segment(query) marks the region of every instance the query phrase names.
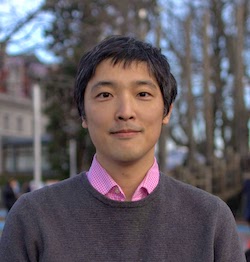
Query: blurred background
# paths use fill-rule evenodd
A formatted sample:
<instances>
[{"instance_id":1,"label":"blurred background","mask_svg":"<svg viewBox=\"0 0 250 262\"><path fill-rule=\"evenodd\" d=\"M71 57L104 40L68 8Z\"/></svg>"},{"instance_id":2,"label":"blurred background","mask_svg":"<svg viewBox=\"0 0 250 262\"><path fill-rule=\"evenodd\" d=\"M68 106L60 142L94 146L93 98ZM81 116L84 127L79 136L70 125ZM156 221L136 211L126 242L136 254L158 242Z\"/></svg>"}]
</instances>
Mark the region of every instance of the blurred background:
<instances>
[{"instance_id":1,"label":"blurred background","mask_svg":"<svg viewBox=\"0 0 250 262\"><path fill-rule=\"evenodd\" d=\"M244 211L248 200L244 183L250 176L250 1L246 0L164 0L129 0L125 1L107 0L41 0L37 1L25 0L0 0L0 181L1 189L11 179L17 180L19 185L19 194L46 184L67 178L89 168L94 150L87 132L82 127L72 96L75 76L79 60L83 53L108 35L119 34L136 37L158 46L168 58L173 72L178 82L179 92L169 126L163 128L161 137L157 147L156 155L162 171L178 179L207 191L220 197L228 203L236 218L244 220Z\"/></svg>"}]
</instances>

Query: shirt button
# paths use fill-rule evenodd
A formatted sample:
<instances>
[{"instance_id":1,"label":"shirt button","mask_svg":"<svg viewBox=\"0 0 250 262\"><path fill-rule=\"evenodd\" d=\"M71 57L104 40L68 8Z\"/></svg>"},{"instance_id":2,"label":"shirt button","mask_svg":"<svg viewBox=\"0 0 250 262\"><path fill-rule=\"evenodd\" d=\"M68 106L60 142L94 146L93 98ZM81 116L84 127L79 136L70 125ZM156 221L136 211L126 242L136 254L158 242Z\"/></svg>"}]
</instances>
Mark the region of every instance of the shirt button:
<instances>
[{"instance_id":1,"label":"shirt button","mask_svg":"<svg viewBox=\"0 0 250 262\"><path fill-rule=\"evenodd\" d=\"M120 194L120 191L118 187L115 188L115 193L118 194Z\"/></svg>"}]
</instances>

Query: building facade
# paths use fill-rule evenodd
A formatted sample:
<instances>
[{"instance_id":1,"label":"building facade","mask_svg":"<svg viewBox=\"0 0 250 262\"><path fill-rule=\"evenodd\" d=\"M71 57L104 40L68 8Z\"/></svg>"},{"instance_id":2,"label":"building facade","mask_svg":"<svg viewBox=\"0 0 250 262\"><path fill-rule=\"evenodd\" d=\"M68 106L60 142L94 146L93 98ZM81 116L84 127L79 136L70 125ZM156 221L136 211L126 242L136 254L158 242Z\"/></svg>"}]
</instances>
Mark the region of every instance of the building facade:
<instances>
[{"instance_id":1,"label":"building facade","mask_svg":"<svg viewBox=\"0 0 250 262\"><path fill-rule=\"evenodd\" d=\"M46 76L47 72L47 67L39 62L34 56L14 56L12 57L7 57L3 67L0 72L0 175L8 175L17 176L21 174L32 174L33 170L34 158L33 142L34 132L33 98L32 87L35 82L38 78L42 81ZM46 124L47 120L45 116L42 116L41 122L42 144L42 168L47 171L49 168L48 162L46 158L46 145L48 141L48 137L46 134Z\"/></svg>"}]
</instances>

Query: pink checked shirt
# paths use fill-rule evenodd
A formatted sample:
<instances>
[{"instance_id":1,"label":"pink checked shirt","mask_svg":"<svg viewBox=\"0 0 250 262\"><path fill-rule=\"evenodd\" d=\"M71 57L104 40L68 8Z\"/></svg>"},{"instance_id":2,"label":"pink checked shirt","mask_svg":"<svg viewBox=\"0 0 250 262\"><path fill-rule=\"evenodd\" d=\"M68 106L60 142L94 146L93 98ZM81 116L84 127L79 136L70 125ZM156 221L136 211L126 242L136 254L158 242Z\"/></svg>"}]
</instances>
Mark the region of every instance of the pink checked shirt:
<instances>
[{"instance_id":1,"label":"pink checked shirt","mask_svg":"<svg viewBox=\"0 0 250 262\"><path fill-rule=\"evenodd\" d=\"M90 183L97 191L109 198L113 200L120 201L125 201L125 195L121 188L112 178L107 172L100 164L97 160L95 155L91 166L89 172L87 172L87 176ZM159 169L156 158L152 167L150 168L145 177L136 190L132 197L132 201L136 201L140 200L144 198L152 192L156 187L159 181Z\"/></svg>"}]
</instances>

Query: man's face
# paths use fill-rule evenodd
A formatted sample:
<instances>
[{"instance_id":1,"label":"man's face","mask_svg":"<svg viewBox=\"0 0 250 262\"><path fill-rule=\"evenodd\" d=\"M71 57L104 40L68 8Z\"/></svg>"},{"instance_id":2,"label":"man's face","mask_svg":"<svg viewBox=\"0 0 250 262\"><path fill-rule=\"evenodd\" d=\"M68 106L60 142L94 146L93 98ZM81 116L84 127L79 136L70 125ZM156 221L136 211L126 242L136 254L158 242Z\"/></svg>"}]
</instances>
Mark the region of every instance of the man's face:
<instances>
[{"instance_id":1,"label":"man's face","mask_svg":"<svg viewBox=\"0 0 250 262\"><path fill-rule=\"evenodd\" d=\"M94 75L89 82L86 88L84 100L85 108L85 118L82 123L83 127L88 129L92 140L96 148L97 159L104 167L110 164L120 164L120 165L139 162L144 163L153 162L154 152L154 148L161 131L162 124L167 124L169 120L170 114L163 118L164 105L161 92L156 80L149 73L146 63L138 63L134 62L129 66L124 68L123 63L119 63L113 66L109 60L103 60L97 67Z\"/></svg>"}]
</instances>

